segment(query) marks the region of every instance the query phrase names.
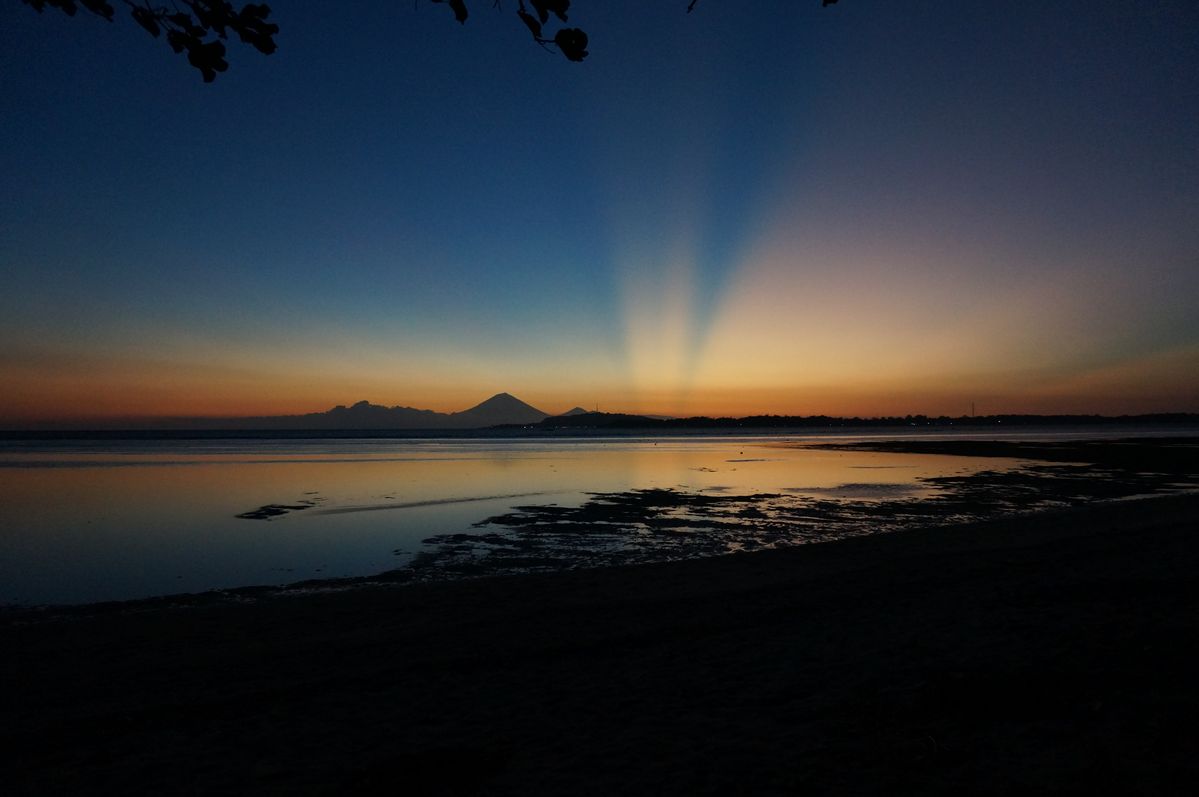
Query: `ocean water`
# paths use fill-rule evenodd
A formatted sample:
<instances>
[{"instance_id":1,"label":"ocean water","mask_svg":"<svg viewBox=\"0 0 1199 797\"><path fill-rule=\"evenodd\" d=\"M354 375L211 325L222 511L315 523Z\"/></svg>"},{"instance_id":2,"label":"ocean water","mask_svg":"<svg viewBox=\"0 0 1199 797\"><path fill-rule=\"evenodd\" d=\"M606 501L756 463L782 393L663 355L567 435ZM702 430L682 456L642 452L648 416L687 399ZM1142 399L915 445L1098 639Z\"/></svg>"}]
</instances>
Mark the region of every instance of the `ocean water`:
<instances>
[{"instance_id":1,"label":"ocean water","mask_svg":"<svg viewBox=\"0 0 1199 797\"><path fill-rule=\"evenodd\" d=\"M120 600L252 585L282 585L304 580L362 576L408 567L419 557L444 548L444 539L478 532L476 524L519 507L580 507L599 493L657 490L690 495L731 497L770 494L823 502L913 502L936 495L935 478L1019 468L1020 461L990 458L812 450L796 446L808 441L831 442L847 438L776 436L752 437L539 439L105 440L9 441L0 444L0 603L34 605ZM735 527L726 550L737 550ZM674 545L672 557L687 548Z\"/></svg>"}]
</instances>

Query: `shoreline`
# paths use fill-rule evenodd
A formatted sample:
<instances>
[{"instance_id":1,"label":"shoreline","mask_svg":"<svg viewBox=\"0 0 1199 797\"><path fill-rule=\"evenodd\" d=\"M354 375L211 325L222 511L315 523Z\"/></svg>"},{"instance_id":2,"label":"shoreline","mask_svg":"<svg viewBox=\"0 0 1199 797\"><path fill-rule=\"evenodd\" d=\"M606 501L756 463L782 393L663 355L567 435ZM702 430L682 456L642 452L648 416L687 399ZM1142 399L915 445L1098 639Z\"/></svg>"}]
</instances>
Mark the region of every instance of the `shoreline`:
<instances>
[{"instance_id":1,"label":"shoreline","mask_svg":"<svg viewBox=\"0 0 1199 797\"><path fill-rule=\"evenodd\" d=\"M1072 506L1016 511L1004 515L965 522L932 525L815 541L782 547L693 556L669 561L651 561L577 568L554 571L480 573L428 580L415 580L410 570L402 568L361 576L308 579L280 585L256 584L200 591L74 604L0 604L0 628L98 616L225 607L248 607L269 602L329 598L355 591L381 591L416 589L491 581L508 582L513 580L547 578L603 571L664 567L687 567L690 563L709 562L735 557L780 555L801 548L838 545L861 540L873 540L900 535L956 534L997 525L1017 529L1023 520L1034 519L1039 528L1045 521L1064 516L1069 520L1078 512L1100 511L1098 506L1138 505L1175 498L1196 500L1195 512L1199 523L1199 487L1165 493L1149 493L1099 500L1087 507Z\"/></svg>"},{"instance_id":2,"label":"shoreline","mask_svg":"<svg viewBox=\"0 0 1199 797\"><path fill-rule=\"evenodd\" d=\"M3 623L5 704L14 707L0 747L20 763L14 792L146 790L177 792L409 788L447 794L787 791L924 793L1117 790L1159 794L1199 777L1199 737L1192 728L1199 701L1191 673L1198 649L1199 495L1185 493L707 559L297 595L175 609L152 601L58 616L59 621L31 622L9 615Z\"/></svg>"},{"instance_id":3,"label":"shoreline","mask_svg":"<svg viewBox=\"0 0 1199 797\"><path fill-rule=\"evenodd\" d=\"M123 425L51 424L12 425L0 429L0 441L248 439L270 440L375 438L380 439L552 439L556 437L753 435L846 433L858 431L873 434L892 435L936 429L945 434L991 434L1075 431L1118 433L1122 431L1150 431L1185 435L1199 429L1199 413L1175 412L1111 416L1088 414L1060 415L1014 414L957 417L916 415L873 417L751 415L739 418L698 416L685 418L595 412L572 416L551 416L541 423L508 423L475 427L329 426L270 426L222 425L221 419L176 419L164 425L144 424Z\"/></svg>"},{"instance_id":4,"label":"shoreline","mask_svg":"<svg viewBox=\"0 0 1199 797\"><path fill-rule=\"evenodd\" d=\"M199 591L75 604L0 604L0 623L48 617L239 603L305 594L495 577L516 577L548 572L614 567L828 543L854 536L870 536L1027 515L1055 508L1199 491L1199 437L1044 441L930 439L786 443L767 443L785 448L996 458L1026 463L1007 473L981 472L965 476L939 476L923 480L926 487L941 491L936 497L905 500L803 498L798 506L787 494L713 495L670 488L636 489L614 493L591 493L581 507L561 509L557 504L518 506L473 525L482 531L435 535L423 541L427 549L404 567L361 575L305 579L287 584L250 584ZM683 547L638 559L596 555L592 538L609 537L632 522L667 537L688 530ZM237 517L257 517L310 506L266 506ZM481 545L490 551L486 558L459 556L459 548ZM741 550L724 547L731 531ZM797 537L794 529L806 526L814 530ZM705 527L715 533L703 538Z\"/></svg>"}]
</instances>

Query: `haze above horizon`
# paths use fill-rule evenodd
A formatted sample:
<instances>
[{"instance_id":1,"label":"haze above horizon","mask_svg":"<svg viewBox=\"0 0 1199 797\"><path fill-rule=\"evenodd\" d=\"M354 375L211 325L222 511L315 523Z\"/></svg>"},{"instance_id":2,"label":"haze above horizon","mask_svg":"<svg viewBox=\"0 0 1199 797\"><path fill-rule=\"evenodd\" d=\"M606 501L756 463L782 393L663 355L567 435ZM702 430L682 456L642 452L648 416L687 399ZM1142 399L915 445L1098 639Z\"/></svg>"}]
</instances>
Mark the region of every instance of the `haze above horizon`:
<instances>
[{"instance_id":1,"label":"haze above horizon","mask_svg":"<svg viewBox=\"0 0 1199 797\"><path fill-rule=\"evenodd\" d=\"M1199 412L1199 4L1181 1L966 4L951 2L781 2L748 15L740 2L642 3L576 0L571 16L592 35L591 57L577 65L534 48L516 20L480 4L464 27L434 5L376 4L337 16L325 2L276 5L279 51L268 58L231 46L231 70L209 85L125 18L114 24L7 4L0 8L0 270L0 424L153 416L264 416L316 412L354 398L453 413L507 388L535 407L592 406L649 415L965 415L974 401L982 414Z\"/></svg>"}]
</instances>

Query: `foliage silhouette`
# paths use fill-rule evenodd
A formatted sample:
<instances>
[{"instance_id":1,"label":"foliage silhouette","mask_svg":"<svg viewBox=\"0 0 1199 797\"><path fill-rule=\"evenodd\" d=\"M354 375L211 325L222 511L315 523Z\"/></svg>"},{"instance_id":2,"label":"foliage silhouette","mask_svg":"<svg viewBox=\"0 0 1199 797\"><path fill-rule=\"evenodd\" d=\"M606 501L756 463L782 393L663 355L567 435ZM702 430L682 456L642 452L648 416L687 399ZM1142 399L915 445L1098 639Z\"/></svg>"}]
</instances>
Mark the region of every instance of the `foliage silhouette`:
<instances>
[{"instance_id":1,"label":"foliage silhouette","mask_svg":"<svg viewBox=\"0 0 1199 797\"><path fill-rule=\"evenodd\" d=\"M236 34L241 41L268 55L277 49L273 38L280 28L267 20L271 8L265 4L247 3L239 10L224 0L177 0L172 9L152 6L148 0L121 0L129 8L134 21L154 37L159 38L165 33L165 41L177 55L186 52L189 63L201 72L204 82L212 82L218 73L228 70L224 41L230 33ZM41 13L47 7L56 8L73 17L80 7L111 22L116 14L113 5L105 0L21 0Z\"/></svg>"},{"instance_id":2,"label":"foliage silhouette","mask_svg":"<svg viewBox=\"0 0 1199 797\"><path fill-rule=\"evenodd\" d=\"M231 32L243 41L267 56L276 50L275 36L280 26L266 20L272 11L267 4L247 3L239 11L228 0L173 0L171 8L152 5L150 0L119 0L129 8L133 20L156 39L164 35L167 43L176 54L186 53L189 63L200 72L205 82L213 82L217 74L228 70L225 42ZM580 28L566 26L572 0L517 0L516 13L539 46L549 50L555 50L571 61L582 62L588 55L588 34ZM72 16L81 8L110 22L115 18L115 7L107 0L21 0L39 12L50 6ZM447 5L457 21L464 24L469 17L468 0L428 0L432 4ZM691 14L700 0L690 0L685 10ZM821 0L822 8L834 4L839 0ZM501 0L493 0L493 6L503 12ZM557 25L552 35L547 27Z\"/></svg>"}]
</instances>

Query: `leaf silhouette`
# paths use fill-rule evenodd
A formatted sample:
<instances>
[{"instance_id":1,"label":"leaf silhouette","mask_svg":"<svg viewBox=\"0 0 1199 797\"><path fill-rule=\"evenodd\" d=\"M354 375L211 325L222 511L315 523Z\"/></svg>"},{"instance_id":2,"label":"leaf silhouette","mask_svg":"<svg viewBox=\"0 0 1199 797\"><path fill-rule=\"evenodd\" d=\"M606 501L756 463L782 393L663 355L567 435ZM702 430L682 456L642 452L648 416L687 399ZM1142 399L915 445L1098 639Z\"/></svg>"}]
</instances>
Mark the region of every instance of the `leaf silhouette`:
<instances>
[{"instance_id":1,"label":"leaf silhouette","mask_svg":"<svg viewBox=\"0 0 1199 797\"><path fill-rule=\"evenodd\" d=\"M135 23L155 38L160 38L165 30L167 44L177 54L187 53L189 63L199 70L205 82L212 82L217 74L228 69L225 44L230 32L237 34L239 39L265 55L276 51L275 37L280 27L269 21L270 6L264 3L247 3L239 10L228 0L171 0L169 5L161 5L145 0L124 0ZM47 7L55 8L73 17L80 7L111 22L116 12L111 0L21 0L40 13ZM465 0L448 0L461 22L466 14Z\"/></svg>"},{"instance_id":2,"label":"leaf silhouette","mask_svg":"<svg viewBox=\"0 0 1199 797\"><path fill-rule=\"evenodd\" d=\"M204 82L212 82L218 72L225 72L228 68L228 64L224 57L225 53L225 47L223 43L216 41L206 43L195 41L188 48L188 61L195 67L201 71Z\"/></svg>"},{"instance_id":3,"label":"leaf silhouette","mask_svg":"<svg viewBox=\"0 0 1199 797\"><path fill-rule=\"evenodd\" d=\"M264 54L275 53L277 46L274 39L280 27L268 20L272 8L264 3L247 3L238 11L231 0L170 0L169 5L157 5L151 0L122 0L139 26L158 39L165 30L167 44L177 54L187 53L189 62L200 71L205 82L212 82L217 74L228 69L223 41L227 40L231 31L243 42ZM543 47L554 46L569 60L581 63L588 55L588 35L580 28L559 28L551 38L546 27L552 15L561 23L567 23L572 0L517 0L517 14L530 32L535 42ZM40 13L48 7L57 9L70 16L75 16L80 7L111 22L116 11L111 0L20 0ZM459 23L464 25L469 15L466 0L426 0L431 3L448 5ZM685 7L688 13L695 9L700 0L689 0ZM835 4L839 0L821 0L823 8ZM500 0L493 0L494 7L503 10Z\"/></svg>"},{"instance_id":4,"label":"leaf silhouette","mask_svg":"<svg viewBox=\"0 0 1199 797\"><path fill-rule=\"evenodd\" d=\"M103 17L112 22L115 11L112 5L105 0L79 0L86 9L99 16Z\"/></svg>"},{"instance_id":5,"label":"leaf silhouette","mask_svg":"<svg viewBox=\"0 0 1199 797\"><path fill-rule=\"evenodd\" d=\"M136 7L131 12L134 20L143 28L156 38L160 35L161 29L153 13L142 7Z\"/></svg>"},{"instance_id":6,"label":"leaf silhouette","mask_svg":"<svg viewBox=\"0 0 1199 797\"><path fill-rule=\"evenodd\" d=\"M587 47L589 38L585 32L577 28L562 28L555 35L554 42L565 57L572 61L580 62L584 60L588 54Z\"/></svg>"},{"instance_id":7,"label":"leaf silhouette","mask_svg":"<svg viewBox=\"0 0 1199 797\"><path fill-rule=\"evenodd\" d=\"M538 12L538 15L543 25L548 19L549 14L553 13L561 22L567 22L567 14L570 4L570 0L530 0L531 3Z\"/></svg>"},{"instance_id":8,"label":"leaf silhouette","mask_svg":"<svg viewBox=\"0 0 1199 797\"><path fill-rule=\"evenodd\" d=\"M191 40L187 35L177 30L172 29L167 32L167 42L175 53L178 54L189 48L189 43Z\"/></svg>"}]
</instances>

